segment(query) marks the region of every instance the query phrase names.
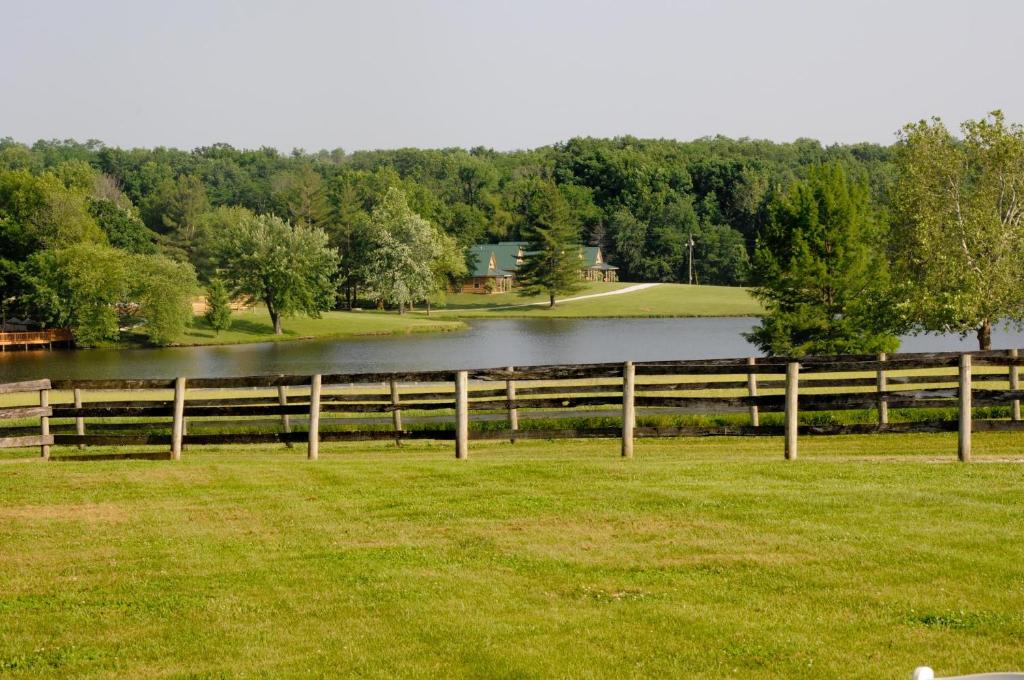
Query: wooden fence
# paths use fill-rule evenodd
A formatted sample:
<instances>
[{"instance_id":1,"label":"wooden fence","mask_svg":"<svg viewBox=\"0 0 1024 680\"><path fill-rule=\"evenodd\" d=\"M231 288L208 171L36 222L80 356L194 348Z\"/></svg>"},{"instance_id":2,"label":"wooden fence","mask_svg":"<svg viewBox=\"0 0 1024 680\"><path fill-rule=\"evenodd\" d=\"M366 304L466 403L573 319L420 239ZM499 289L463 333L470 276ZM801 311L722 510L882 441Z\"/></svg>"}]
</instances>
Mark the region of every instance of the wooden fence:
<instances>
[{"instance_id":1,"label":"wooden fence","mask_svg":"<svg viewBox=\"0 0 1024 680\"><path fill-rule=\"evenodd\" d=\"M785 459L798 457L798 436L890 432L958 432L958 458L970 461L972 430L1024 430L1020 412L1019 366L1024 365L1016 350L993 352L810 357L800 359L762 358L514 367L454 371L119 380L46 380L0 385L0 395L22 392L38 393L38 403L0 409L0 420L21 419L16 427L0 428L0 447L38 446L46 459L52 446L125 446L160 445L176 461L187 446L262 443L305 444L308 459L318 458L320 441L435 439L453 441L456 458L467 458L473 439L621 438L621 455L632 457L634 438L725 435L782 436ZM701 415L718 419L688 424L638 424L654 415ZM860 422L843 422L842 413L859 412ZM66 403L51 403L50 390L59 391ZM39 425L25 426L25 419L39 418Z\"/></svg>"}]
</instances>

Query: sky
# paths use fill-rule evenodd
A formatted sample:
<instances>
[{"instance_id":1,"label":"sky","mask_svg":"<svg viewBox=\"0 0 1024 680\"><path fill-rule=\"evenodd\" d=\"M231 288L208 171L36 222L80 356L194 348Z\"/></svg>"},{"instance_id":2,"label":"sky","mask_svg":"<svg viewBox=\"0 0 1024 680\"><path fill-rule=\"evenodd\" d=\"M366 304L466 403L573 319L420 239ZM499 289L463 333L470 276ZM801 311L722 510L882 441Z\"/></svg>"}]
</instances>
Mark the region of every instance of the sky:
<instances>
[{"instance_id":1,"label":"sky","mask_svg":"<svg viewBox=\"0 0 1024 680\"><path fill-rule=\"evenodd\" d=\"M787 141L807 136L827 143L892 142L900 126L935 115L954 126L1000 107L1011 121L1024 120L1024 87L1020 86L1024 54L1024 2L1013 0L762 0L508 0L289 0L179 0L164 2L137 0L0 0L0 135L28 143L41 138L97 139L119 147L173 146L186 149L222 142L241 148L364 149L414 147L484 146L502 150L531 148L581 136L629 135L687 140L717 134Z\"/></svg>"}]
</instances>

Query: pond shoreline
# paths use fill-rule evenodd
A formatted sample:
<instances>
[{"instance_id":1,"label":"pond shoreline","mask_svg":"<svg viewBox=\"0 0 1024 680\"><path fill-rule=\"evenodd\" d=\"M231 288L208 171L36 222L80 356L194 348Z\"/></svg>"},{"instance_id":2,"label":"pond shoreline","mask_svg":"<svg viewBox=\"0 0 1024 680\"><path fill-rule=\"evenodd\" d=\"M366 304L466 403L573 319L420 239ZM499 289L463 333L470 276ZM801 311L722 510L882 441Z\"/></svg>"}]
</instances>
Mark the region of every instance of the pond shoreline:
<instances>
[{"instance_id":1,"label":"pond shoreline","mask_svg":"<svg viewBox=\"0 0 1024 680\"><path fill-rule=\"evenodd\" d=\"M385 330L317 335L306 335L296 336L285 334L276 338L259 337L248 340L244 339L225 343L205 343L201 342L189 343L173 343L165 347L181 348L200 347L225 347L243 345L272 344L324 340L339 340L437 333L456 333L468 330L469 326L465 323L458 323L454 320L444 320L443 323L451 326L412 327L407 329ZM150 345L131 346L130 349L161 349L161 347ZM118 349L116 346L108 349Z\"/></svg>"},{"instance_id":2,"label":"pond shoreline","mask_svg":"<svg viewBox=\"0 0 1024 680\"><path fill-rule=\"evenodd\" d=\"M312 374L454 370L509 366L746 357L762 354L741 336L758 322L757 317L697 317L689 318L551 318L469 319L461 332L422 332L336 338L316 338L298 341L135 349L97 349L86 352L70 350L36 351L0 354L0 382L45 378L96 379L211 377L276 374L308 375ZM904 337L901 351L967 351L977 349L974 337L934 336ZM994 348L1024 347L1024 334L1000 330L993 335Z\"/></svg>"}]
</instances>

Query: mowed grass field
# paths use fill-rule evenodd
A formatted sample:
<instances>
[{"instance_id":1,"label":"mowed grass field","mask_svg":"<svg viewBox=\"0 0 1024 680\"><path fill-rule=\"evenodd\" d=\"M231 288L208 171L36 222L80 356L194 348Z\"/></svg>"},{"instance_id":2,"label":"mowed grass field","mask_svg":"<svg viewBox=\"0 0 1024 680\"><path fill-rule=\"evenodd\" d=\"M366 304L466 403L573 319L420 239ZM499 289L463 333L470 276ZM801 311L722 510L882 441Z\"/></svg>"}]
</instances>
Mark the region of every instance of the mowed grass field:
<instances>
[{"instance_id":1,"label":"mowed grass field","mask_svg":"<svg viewBox=\"0 0 1024 680\"><path fill-rule=\"evenodd\" d=\"M305 462L303 447L193 447L180 462L0 462L0 675L12 677L467 677L904 678L915 665L928 664L944 675L1024 666L1024 435L977 432L974 464L955 464L956 434L801 438L801 460L785 463L780 438L639 440L635 460L620 460L617 440L472 444L469 461L454 461L450 443L322 444L321 461Z\"/></svg>"},{"instance_id":2,"label":"mowed grass field","mask_svg":"<svg viewBox=\"0 0 1024 680\"><path fill-rule=\"evenodd\" d=\"M173 341L177 345L205 345L274 342L310 338L338 338L428 332L458 331L466 328L459 318L539 317L543 318L743 316L756 316L764 313L761 305L751 297L747 288L715 286L691 286L679 284L659 284L650 288L626 293L558 304L554 309L543 306L519 306L526 303L547 301L545 296L521 297L515 293L488 295L452 294L437 302L428 317L424 304L418 305L415 311L402 315L393 310L331 311L316 319L300 315L283 319L283 335L274 335L269 316L262 305L251 311L233 312L231 329L216 333L201 315ZM622 289L636 284L591 282L584 285L574 296L599 294Z\"/></svg>"},{"instance_id":3,"label":"mowed grass field","mask_svg":"<svg viewBox=\"0 0 1024 680\"><path fill-rule=\"evenodd\" d=\"M555 304L555 308L542 305L525 307L520 305L532 302L547 302L546 296L520 297L516 292L488 295L464 294L450 295L445 299L443 308L436 308L435 315L443 316L492 318L511 317L568 318L589 317L683 317L706 316L755 316L763 314L763 308L750 294L748 288L717 286L695 286L663 283L649 288L621 294ZM587 283L579 292L567 297L598 294L619 290L634 285L629 283L597 283Z\"/></svg>"},{"instance_id":4,"label":"mowed grass field","mask_svg":"<svg viewBox=\"0 0 1024 680\"><path fill-rule=\"evenodd\" d=\"M202 317L196 317L191 327L187 328L174 342L179 345L204 345L286 341L304 338L337 338L461 330L466 327L458 321L418 317L410 314L400 315L396 312L364 311L358 312L336 311L324 312L320 319L300 315L283 319L283 335L274 335L269 315L263 307L258 307L253 311L237 311L232 314L232 324L230 329L218 333L211 329Z\"/></svg>"}]
</instances>

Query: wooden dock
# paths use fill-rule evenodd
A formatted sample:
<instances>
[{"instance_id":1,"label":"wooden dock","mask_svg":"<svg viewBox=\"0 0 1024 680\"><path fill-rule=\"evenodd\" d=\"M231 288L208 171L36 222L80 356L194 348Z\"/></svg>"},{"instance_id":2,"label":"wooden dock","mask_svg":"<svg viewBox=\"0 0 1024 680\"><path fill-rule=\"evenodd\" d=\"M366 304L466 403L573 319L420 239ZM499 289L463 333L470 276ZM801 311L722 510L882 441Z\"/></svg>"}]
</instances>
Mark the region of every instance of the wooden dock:
<instances>
[{"instance_id":1,"label":"wooden dock","mask_svg":"<svg viewBox=\"0 0 1024 680\"><path fill-rule=\"evenodd\" d=\"M47 349L52 349L54 345L61 345L69 347L73 344L73 337L71 331L67 329L48 329L40 331L12 332L0 332L0 352L10 350L25 350L43 347Z\"/></svg>"}]
</instances>

